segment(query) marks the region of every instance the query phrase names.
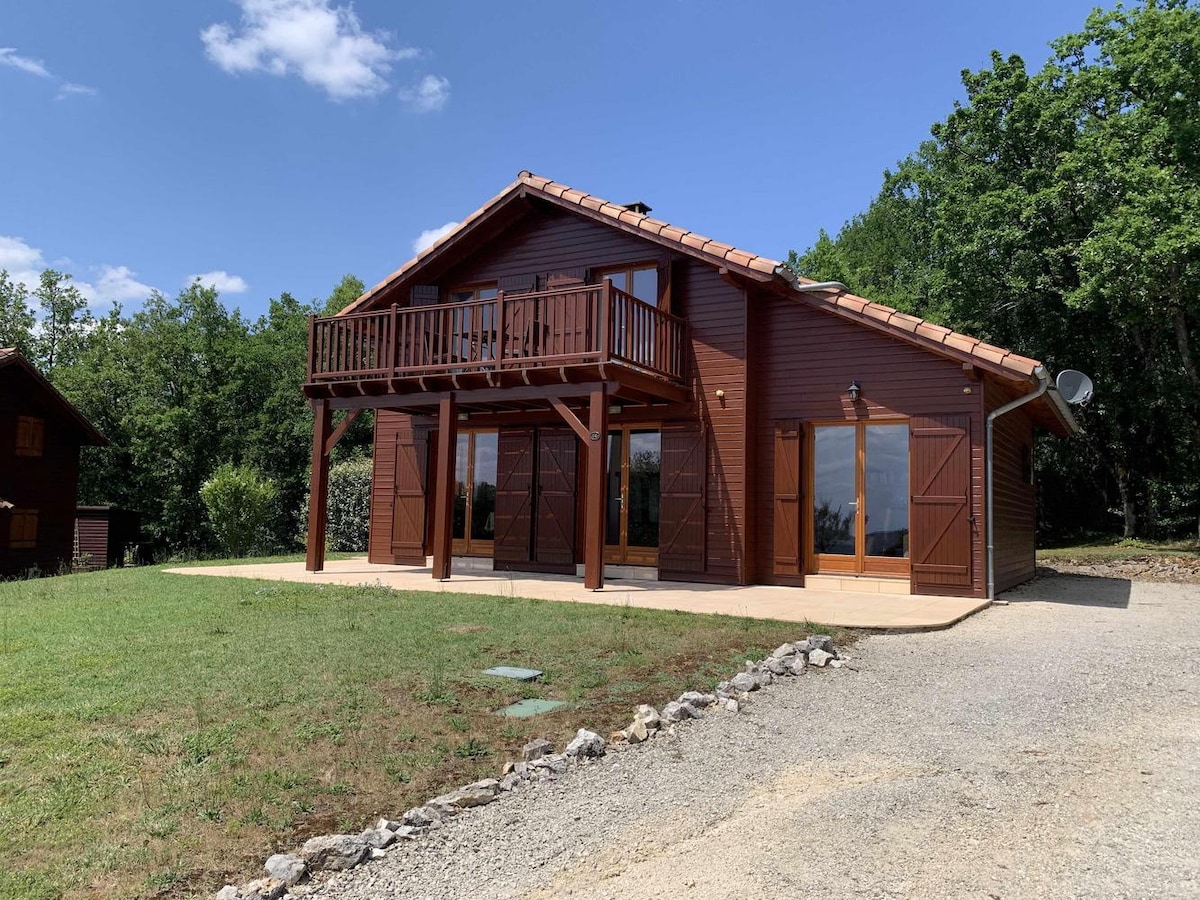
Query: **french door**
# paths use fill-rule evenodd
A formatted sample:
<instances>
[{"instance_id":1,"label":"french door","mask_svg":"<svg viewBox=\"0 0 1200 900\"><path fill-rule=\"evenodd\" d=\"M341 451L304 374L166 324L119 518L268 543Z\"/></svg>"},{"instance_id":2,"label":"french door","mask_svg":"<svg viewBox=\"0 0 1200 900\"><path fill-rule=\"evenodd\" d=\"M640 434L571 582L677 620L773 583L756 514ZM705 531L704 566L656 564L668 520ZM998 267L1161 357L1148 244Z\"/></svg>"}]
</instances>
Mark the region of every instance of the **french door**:
<instances>
[{"instance_id":1,"label":"french door","mask_svg":"<svg viewBox=\"0 0 1200 900\"><path fill-rule=\"evenodd\" d=\"M658 429L630 428L609 431L605 556L607 563L652 566L658 565L661 453L661 434Z\"/></svg>"},{"instance_id":2,"label":"french door","mask_svg":"<svg viewBox=\"0 0 1200 900\"><path fill-rule=\"evenodd\" d=\"M809 482L811 502L807 507L808 567L809 572L907 576L909 572L909 424L905 421L816 424L811 428Z\"/></svg>"},{"instance_id":3,"label":"french door","mask_svg":"<svg viewBox=\"0 0 1200 900\"><path fill-rule=\"evenodd\" d=\"M498 435L495 431L459 432L457 437L454 512L452 526L452 551L455 555L492 557L494 549Z\"/></svg>"}]
</instances>

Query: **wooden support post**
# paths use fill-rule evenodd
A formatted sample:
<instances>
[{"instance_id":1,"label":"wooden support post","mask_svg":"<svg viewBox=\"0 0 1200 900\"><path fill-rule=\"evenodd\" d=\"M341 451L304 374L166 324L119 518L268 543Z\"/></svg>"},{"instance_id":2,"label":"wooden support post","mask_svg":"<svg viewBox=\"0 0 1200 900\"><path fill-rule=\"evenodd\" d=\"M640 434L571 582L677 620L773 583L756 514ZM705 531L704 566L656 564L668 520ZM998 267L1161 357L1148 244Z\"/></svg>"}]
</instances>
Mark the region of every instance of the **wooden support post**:
<instances>
[{"instance_id":1,"label":"wooden support post","mask_svg":"<svg viewBox=\"0 0 1200 900\"><path fill-rule=\"evenodd\" d=\"M604 559L607 469L608 425L608 394L606 386L602 385L590 392L589 407L589 434L585 446L587 462L585 508L585 588L591 590L602 590L604 582Z\"/></svg>"},{"instance_id":2,"label":"wooden support post","mask_svg":"<svg viewBox=\"0 0 1200 900\"><path fill-rule=\"evenodd\" d=\"M434 491L433 566L433 578L444 581L449 579L451 574L452 528L455 494L455 455L457 444L457 417L455 395L451 393L440 398L437 443L437 457L433 475Z\"/></svg>"},{"instance_id":3,"label":"wooden support post","mask_svg":"<svg viewBox=\"0 0 1200 900\"><path fill-rule=\"evenodd\" d=\"M326 447L332 424L332 411L327 400L319 399L313 401L314 419L312 465L310 480L309 521L306 560L306 571L318 572L323 570L325 553L329 464L329 457Z\"/></svg>"}]
</instances>

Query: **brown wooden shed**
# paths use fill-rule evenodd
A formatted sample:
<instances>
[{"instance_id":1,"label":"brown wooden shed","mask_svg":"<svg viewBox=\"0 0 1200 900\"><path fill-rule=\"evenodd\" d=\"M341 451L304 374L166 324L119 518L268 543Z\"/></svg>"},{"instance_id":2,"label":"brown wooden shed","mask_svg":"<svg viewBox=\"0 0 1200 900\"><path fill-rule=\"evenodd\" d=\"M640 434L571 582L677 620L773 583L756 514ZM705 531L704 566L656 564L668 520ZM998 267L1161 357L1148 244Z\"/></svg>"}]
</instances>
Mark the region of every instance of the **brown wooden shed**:
<instances>
[{"instance_id":1,"label":"brown wooden shed","mask_svg":"<svg viewBox=\"0 0 1200 900\"><path fill-rule=\"evenodd\" d=\"M75 539L73 565L74 571L88 571L122 566L129 551L137 552L140 542L140 515L136 512L109 506L79 506L76 512Z\"/></svg>"},{"instance_id":2,"label":"brown wooden shed","mask_svg":"<svg viewBox=\"0 0 1200 900\"><path fill-rule=\"evenodd\" d=\"M373 562L424 564L431 554L434 578L449 577L451 556L489 557L496 569L581 573L588 588L601 588L606 570L678 580L982 596L989 590L988 547L993 546L992 590L1002 590L1034 575L1032 439L1036 426L1066 437L1077 425L1039 362L852 295L841 285L800 280L780 263L652 219L643 205L619 206L524 171L516 181L450 233L336 315L311 321L307 392L316 413L308 566L322 568L328 453L359 409L377 410L369 555ZM990 536L986 442L989 414L996 417ZM333 411L348 411L335 429Z\"/></svg>"},{"instance_id":3,"label":"brown wooden shed","mask_svg":"<svg viewBox=\"0 0 1200 900\"><path fill-rule=\"evenodd\" d=\"M105 446L107 441L20 353L12 349L0 349L0 578L20 576L31 572L54 574L70 567L73 555L80 447L84 445Z\"/></svg>"}]
</instances>

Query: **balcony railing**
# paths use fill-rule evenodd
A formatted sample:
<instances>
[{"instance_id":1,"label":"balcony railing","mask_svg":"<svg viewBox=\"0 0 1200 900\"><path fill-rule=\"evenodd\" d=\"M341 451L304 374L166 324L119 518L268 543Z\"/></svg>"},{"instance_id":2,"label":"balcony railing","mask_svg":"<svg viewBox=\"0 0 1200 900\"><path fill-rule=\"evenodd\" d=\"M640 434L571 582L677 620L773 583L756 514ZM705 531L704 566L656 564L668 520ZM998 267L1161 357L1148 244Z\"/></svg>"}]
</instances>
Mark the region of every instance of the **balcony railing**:
<instances>
[{"instance_id":1,"label":"balcony railing","mask_svg":"<svg viewBox=\"0 0 1200 900\"><path fill-rule=\"evenodd\" d=\"M607 280L600 285L576 286L551 291L497 296L493 299L419 307L391 307L385 310L310 319L308 381L314 383L485 372L614 362L677 382L683 381L686 322L613 287Z\"/></svg>"}]
</instances>

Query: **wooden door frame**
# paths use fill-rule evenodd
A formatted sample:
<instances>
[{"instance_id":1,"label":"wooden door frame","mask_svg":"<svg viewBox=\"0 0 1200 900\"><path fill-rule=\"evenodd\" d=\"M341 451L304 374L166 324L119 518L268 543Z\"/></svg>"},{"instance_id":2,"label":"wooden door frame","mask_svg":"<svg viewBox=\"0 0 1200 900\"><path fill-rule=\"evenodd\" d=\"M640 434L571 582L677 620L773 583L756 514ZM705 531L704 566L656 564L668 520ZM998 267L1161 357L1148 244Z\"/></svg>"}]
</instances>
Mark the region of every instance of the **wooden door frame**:
<instances>
[{"instance_id":1,"label":"wooden door frame","mask_svg":"<svg viewBox=\"0 0 1200 900\"><path fill-rule=\"evenodd\" d=\"M498 428L475 428L471 429L459 429L456 438L456 453L457 451L457 436L468 436L466 483L466 511L464 521L464 538L452 538L452 554L456 556L494 558L494 540L471 539L471 530L474 504L475 442L477 434L488 433L496 434L498 443Z\"/></svg>"},{"instance_id":2,"label":"wooden door frame","mask_svg":"<svg viewBox=\"0 0 1200 900\"><path fill-rule=\"evenodd\" d=\"M630 434L634 432L657 432L660 440L660 466L661 462L661 446L662 422L653 423L609 425L605 440L609 440L613 432L622 432L620 471L621 479L620 512L618 529L619 545L611 545L606 542L604 546L604 559L606 564L657 567L659 563L659 547L629 547L628 542L628 514ZM604 501L607 506L608 498L606 489ZM661 475L660 471L660 492L661 488ZM607 471L605 477L607 486Z\"/></svg>"},{"instance_id":3,"label":"wooden door frame","mask_svg":"<svg viewBox=\"0 0 1200 900\"><path fill-rule=\"evenodd\" d=\"M911 462L911 418L903 416L884 416L850 421L843 419L812 420L804 423L803 485L802 498L808 498L804 504L804 564L806 573L905 578L911 577L911 543L907 558L866 556L866 508L865 483L866 427L873 425L902 425L909 428L908 462L905 469L907 476ZM814 505L815 495L815 448L816 430L821 427L846 427L855 429L855 473L857 509L855 519L855 540L856 552L852 557L817 553L813 544L815 525ZM912 484L909 484L909 520L911 528L912 514Z\"/></svg>"}]
</instances>

